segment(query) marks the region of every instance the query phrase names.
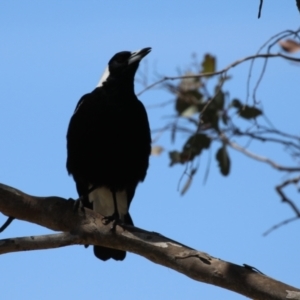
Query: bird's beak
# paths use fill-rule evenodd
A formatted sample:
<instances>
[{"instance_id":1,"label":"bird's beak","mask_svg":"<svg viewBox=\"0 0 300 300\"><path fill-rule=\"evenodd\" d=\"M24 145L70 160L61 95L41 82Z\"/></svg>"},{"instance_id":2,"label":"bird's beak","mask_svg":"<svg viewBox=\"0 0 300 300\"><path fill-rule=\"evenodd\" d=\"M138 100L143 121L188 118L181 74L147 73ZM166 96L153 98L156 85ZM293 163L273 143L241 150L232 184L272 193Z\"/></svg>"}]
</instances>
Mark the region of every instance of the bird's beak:
<instances>
[{"instance_id":1,"label":"bird's beak","mask_svg":"<svg viewBox=\"0 0 300 300\"><path fill-rule=\"evenodd\" d=\"M135 62L139 61L149 53L150 53L151 49L150 47L146 47L148 48L144 48L137 51L132 52L130 57L128 61L128 65L129 65Z\"/></svg>"}]
</instances>

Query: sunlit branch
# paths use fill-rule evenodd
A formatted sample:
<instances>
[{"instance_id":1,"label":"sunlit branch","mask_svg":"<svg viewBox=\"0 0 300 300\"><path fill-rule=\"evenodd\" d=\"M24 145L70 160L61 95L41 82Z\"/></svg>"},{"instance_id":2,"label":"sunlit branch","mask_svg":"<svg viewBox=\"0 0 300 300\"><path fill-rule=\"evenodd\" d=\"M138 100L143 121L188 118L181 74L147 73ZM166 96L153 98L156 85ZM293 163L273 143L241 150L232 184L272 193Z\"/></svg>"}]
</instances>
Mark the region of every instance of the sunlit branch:
<instances>
[{"instance_id":1,"label":"sunlit branch","mask_svg":"<svg viewBox=\"0 0 300 300\"><path fill-rule=\"evenodd\" d=\"M255 269L230 263L214 257L206 253L198 251L154 232L150 232L131 226L117 226L113 233L110 226L103 224L101 215L89 210L74 212L73 207L74 203L59 197L35 197L24 193L11 187L0 184L0 211L21 220L25 220L55 230L63 231L63 233L49 235L15 238L0 240L0 254L12 252L55 248L77 244L83 244L100 245L131 252L142 256L151 261L179 272L195 280L215 285L234 291L252 299L278 300L286 298L288 291L295 293L300 293L299 289L285 284L255 271Z\"/></svg>"}]
</instances>

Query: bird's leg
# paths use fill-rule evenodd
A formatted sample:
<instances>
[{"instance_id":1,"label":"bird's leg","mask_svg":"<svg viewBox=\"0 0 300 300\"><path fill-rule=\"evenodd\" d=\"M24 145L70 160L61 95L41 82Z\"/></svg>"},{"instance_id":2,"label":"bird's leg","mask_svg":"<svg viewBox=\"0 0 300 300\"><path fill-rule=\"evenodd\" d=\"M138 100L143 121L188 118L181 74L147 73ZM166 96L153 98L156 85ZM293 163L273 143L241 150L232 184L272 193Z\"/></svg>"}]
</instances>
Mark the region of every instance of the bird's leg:
<instances>
[{"instance_id":1,"label":"bird's leg","mask_svg":"<svg viewBox=\"0 0 300 300\"><path fill-rule=\"evenodd\" d=\"M74 211L76 211L80 208L83 211L84 210L83 199L86 197L93 191L97 188L97 185L93 185L88 191L86 194L82 195L77 199L75 200L74 207L73 206Z\"/></svg>"},{"instance_id":2,"label":"bird's leg","mask_svg":"<svg viewBox=\"0 0 300 300\"><path fill-rule=\"evenodd\" d=\"M110 222L113 221L111 229L115 231L116 225L120 223L120 219L117 205L116 192L114 189L112 190L111 190L113 197L114 209L114 213L110 216L104 217L103 220L105 225L106 225Z\"/></svg>"},{"instance_id":3,"label":"bird's leg","mask_svg":"<svg viewBox=\"0 0 300 300\"><path fill-rule=\"evenodd\" d=\"M11 223L15 218L10 216L9 216L5 222L0 228L0 233L4 231Z\"/></svg>"},{"instance_id":4,"label":"bird's leg","mask_svg":"<svg viewBox=\"0 0 300 300\"><path fill-rule=\"evenodd\" d=\"M83 197L85 196L80 196L77 200L76 198L73 208L74 211L78 211L79 207L80 208L82 212L83 210L83 205L82 201L83 203Z\"/></svg>"}]
</instances>

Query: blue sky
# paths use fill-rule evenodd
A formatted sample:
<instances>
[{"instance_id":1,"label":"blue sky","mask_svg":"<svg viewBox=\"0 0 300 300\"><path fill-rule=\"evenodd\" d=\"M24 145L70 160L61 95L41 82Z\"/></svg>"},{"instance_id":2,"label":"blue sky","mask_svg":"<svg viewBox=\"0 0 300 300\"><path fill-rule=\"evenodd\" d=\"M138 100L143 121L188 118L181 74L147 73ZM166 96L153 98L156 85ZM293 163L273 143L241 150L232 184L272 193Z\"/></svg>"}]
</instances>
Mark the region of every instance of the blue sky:
<instances>
[{"instance_id":1,"label":"blue sky","mask_svg":"<svg viewBox=\"0 0 300 300\"><path fill-rule=\"evenodd\" d=\"M155 80L155 72L166 75L177 75L177 67L183 68L189 64L191 52L201 57L208 52L218 56L218 70L238 59L255 53L262 43L280 30L299 28L299 16L294 3L280 0L265 1L261 20L257 19L258 1L211 0L207 1L22 1L0 2L0 34L1 38L0 57L0 137L0 182L17 188L29 194L44 196L76 197L75 185L65 170L66 151L65 136L69 120L79 98L94 88L111 56L120 50L134 50L149 46L154 49L147 58L150 82ZM131 207L131 214L137 226L150 231L155 231L219 258L238 264L246 263L254 266L273 278L299 287L299 260L300 246L294 233L300 231L300 222L293 223L278 230L267 237L261 237L264 231L281 220L293 216L290 208L281 203L273 187L286 178L285 174L276 173L269 167L248 159L230 149L233 165L229 178L221 177L213 159L207 184L202 185L208 156L202 158L200 170L187 194L182 198L176 188L183 171L181 166L169 167L167 151L159 157L151 157L151 165L145 182L140 185ZM111 261L104 263L94 258L91 247L72 246L60 249L7 254L0 257L2 269L1 294L10 299L101 299L244 299L240 295L212 286L194 281L174 271L152 263L141 257L130 253L122 263ZM299 67L277 59L271 62L258 94L271 120L280 128L299 134L294 125L298 124L300 107L298 99ZM229 73L234 77L226 86L231 96L245 99L248 64L236 68ZM1 236L5 238L50 233L46 228L16 220ZM154 90L143 94L140 98L146 107L170 99L170 95L160 90ZM151 127L157 128L165 121L162 116L174 113L170 107L162 109L148 109ZM282 163L293 164L288 158L275 149L254 144L252 150L264 155L268 155ZM180 143L171 145L166 134L158 143L171 150L180 147ZM298 200L299 196L291 189L289 195ZM1 215L0 222L6 219Z\"/></svg>"}]
</instances>

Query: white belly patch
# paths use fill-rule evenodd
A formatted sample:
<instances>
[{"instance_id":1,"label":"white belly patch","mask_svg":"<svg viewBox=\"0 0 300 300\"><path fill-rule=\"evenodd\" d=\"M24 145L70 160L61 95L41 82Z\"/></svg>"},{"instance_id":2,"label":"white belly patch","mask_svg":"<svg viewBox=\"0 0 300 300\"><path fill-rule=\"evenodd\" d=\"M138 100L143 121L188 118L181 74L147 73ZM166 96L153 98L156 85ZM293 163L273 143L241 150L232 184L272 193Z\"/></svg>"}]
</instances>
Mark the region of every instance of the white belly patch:
<instances>
[{"instance_id":1,"label":"white belly patch","mask_svg":"<svg viewBox=\"0 0 300 300\"><path fill-rule=\"evenodd\" d=\"M114 212L114 206L113 195L109 188L104 187L100 187L92 191L89 195L89 201L94 203L93 204L93 210L99 213L104 216L111 216ZM124 221L124 217L128 212L128 207L127 194L125 190L121 191L118 191L116 194L117 205L119 216L122 221ZM88 187L90 188L93 186L91 185Z\"/></svg>"}]
</instances>

